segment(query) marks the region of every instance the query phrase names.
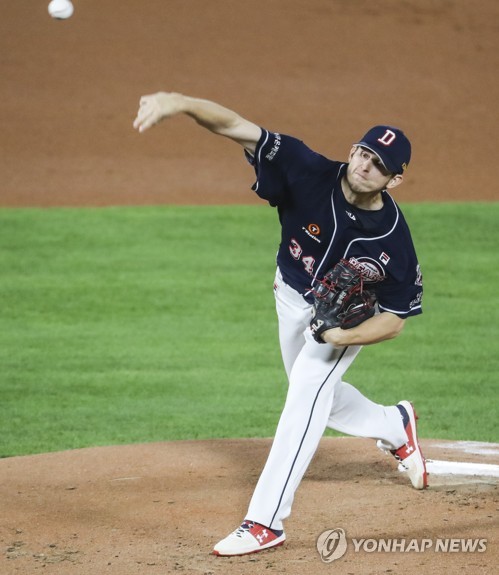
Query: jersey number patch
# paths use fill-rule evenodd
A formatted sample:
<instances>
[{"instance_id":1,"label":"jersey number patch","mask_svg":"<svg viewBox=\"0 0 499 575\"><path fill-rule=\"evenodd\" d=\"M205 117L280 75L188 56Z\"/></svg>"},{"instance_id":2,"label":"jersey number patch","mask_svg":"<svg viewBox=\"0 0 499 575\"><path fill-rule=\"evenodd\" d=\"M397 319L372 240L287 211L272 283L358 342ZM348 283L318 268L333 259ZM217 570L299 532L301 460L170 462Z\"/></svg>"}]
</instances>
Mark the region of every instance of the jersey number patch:
<instances>
[{"instance_id":1,"label":"jersey number patch","mask_svg":"<svg viewBox=\"0 0 499 575\"><path fill-rule=\"evenodd\" d=\"M291 256L296 260L301 260L308 274L313 275L313 270L315 262L315 258L311 256L302 256L303 251L299 243L295 239L291 239L289 249Z\"/></svg>"}]
</instances>

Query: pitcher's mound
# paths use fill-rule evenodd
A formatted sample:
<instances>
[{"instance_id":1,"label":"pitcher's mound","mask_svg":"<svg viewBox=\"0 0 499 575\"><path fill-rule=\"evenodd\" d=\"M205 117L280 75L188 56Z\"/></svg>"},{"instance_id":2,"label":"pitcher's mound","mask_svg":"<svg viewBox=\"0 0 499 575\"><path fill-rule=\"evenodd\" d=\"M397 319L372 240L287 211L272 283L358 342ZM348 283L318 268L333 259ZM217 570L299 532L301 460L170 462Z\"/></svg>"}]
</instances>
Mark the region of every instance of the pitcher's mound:
<instances>
[{"instance_id":1,"label":"pitcher's mound","mask_svg":"<svg viewBox=\"0 0 499 575\"><path fill-rule=\"evenodd\" d=\"M270 439L189 441L95 448L0 460L1 541L0 572L6 575L32 575L38 573L82 575L189 574L213 575L306 574L453 573L490 574L498 563L498 477L493 475L430 474L430 488L423 492L413 490L404 474L399 472L394 459L381 453L370 440L325 437L298 491L291 516L286 523L287 543L278 549L238 558L219 558L211 555L212 546L236 527L244 517L250 497L271 444ZM422 441L422 447L428 459L498 465L499 461L497 446L460 442ZM332 564L323 563L315 545L320 533L336 528L346 531L348 551Z\"/></svg>"}]
</instances>

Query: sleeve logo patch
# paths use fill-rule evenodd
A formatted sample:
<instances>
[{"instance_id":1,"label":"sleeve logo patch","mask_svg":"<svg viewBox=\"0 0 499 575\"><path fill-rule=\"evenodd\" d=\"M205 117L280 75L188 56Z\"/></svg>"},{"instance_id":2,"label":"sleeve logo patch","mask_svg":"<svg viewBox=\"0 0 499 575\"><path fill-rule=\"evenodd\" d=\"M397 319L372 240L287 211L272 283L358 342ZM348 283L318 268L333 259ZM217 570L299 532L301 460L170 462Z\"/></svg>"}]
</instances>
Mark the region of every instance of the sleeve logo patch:
<instances>
[{"instance_id":1,"label":"sleeve logo patch","mask_svg":"<svg viewBox=\"0 0 499 575\"><path fill-rule=\"evenodd\" d=\"M272 161L275 156L278 152L280 148L281 142L281 136L279 133L275 133L274 136L274 142L272 147L269 153L265 156L268 161Z\"/></svg>"},{"instance_id":2,"label":"sleeve logo patch","mask_svg":"<svg viewBox=\"0 0 499 575\"><path fill-rule=\"evenodd\" d=\"M415 285L421 287L423 284L423 278L421 269L419 263L416 268L416 276Z\"/></svg>"}]
</instances>

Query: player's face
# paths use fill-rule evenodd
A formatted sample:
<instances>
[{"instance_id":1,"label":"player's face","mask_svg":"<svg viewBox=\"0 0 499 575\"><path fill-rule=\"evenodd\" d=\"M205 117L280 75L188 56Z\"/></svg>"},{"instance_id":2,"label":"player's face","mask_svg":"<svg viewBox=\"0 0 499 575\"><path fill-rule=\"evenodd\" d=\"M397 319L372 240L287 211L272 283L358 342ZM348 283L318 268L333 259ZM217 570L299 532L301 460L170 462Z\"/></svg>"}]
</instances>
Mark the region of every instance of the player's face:
<instances>
[{"instance_id":1,"label":"player's face","mask_svg":"<svg viewBox=\"0 0 499 575\"><path fill-rule=\"evenodd\" d=\"M381 162L378 156L366 149L359 146L354 146L350 153L349 163L347 168L346 179L351 191L357 193L371 193L380 191L397 185L403 180L401 176L393 174L386 169Z\"/></svg>"}]
</instances>

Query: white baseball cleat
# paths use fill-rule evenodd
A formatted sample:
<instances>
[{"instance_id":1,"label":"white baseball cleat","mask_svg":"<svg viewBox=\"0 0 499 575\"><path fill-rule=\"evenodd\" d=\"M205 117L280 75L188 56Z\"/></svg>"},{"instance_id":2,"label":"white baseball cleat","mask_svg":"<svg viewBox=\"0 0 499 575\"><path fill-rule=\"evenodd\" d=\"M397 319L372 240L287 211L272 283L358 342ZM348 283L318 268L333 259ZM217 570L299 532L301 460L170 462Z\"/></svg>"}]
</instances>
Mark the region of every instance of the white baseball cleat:
<instances>
[{"instance_id":1,"label":"white baseball cleat","mask_svg":"<svg viewBox=\"0 0 499 575\"><path fill-rule=\"evenodd\" d=\"M420 448L417 436L417 427L416 422L418 418L414 409L411 403L407 401L401 401L397 406L401 414L403 420L403 424L408 438L407 442L397 449L391 449L381 439L377 443L378 447L383 451L391 453L397 460L403 471L406 471L414 488L419 490L424 489L428 486L428 474L426 468L426 461Z\"/></svg>"},{"instance_id":2,"label":"white baseball cleat","mask_svg":"<svg viewBox=\"0 0 499 575\"><path fill-rule=\"evenodd\" d=\"M244 520L240 527L214 546L213 554L219 556L234 556L250 554L282 545L286 538L283 531L274 531L262 525L248 520Z\"/></svg>"}]
</instances>

